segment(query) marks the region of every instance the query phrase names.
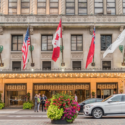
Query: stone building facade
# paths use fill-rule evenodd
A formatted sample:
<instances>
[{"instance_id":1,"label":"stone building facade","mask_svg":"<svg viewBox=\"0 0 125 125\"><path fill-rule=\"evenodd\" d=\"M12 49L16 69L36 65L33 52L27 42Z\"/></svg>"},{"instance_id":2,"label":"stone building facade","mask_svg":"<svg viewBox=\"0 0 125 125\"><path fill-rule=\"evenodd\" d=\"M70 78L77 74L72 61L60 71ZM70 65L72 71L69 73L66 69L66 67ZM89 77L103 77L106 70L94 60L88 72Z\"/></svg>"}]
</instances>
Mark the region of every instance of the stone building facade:
<instances>
[{"instance_id":1,"label":"stone building facade","mask_svg":"<svg viewBox=\"0 0 125 125\"><path fill-rule=\"evenodd\" d=\"M55 93L61 91L65 93L73 94L76 92L79 98L79 102L87 98L92 97L91 93L95 91L95 96L99 98L105 98L113 93L117 93L124 92L124 78L125 76L124 71L124 66L122 65L123 59L123 53L117 48L113 54L109 54L103 59L103 54L107 47L116 40L120 33L123 31L125 23L124 24L125 16L125 0L0 0L0 45L3 46L3 50L1 54L4 65L0 67L0 93L2 93L2 100L5 102L6 106L19 105L23 104L21 102L15 103L14 100L18 100L24 96L28 92L30 93L30 97L32 100L35 93L45 93L49 98ZM52 46L51 42L55 32L60 19L62 19L63 33L63 44L64 48L63 53L63 59L66 66L61 66L62 60L62 54L61 52L60 57L56 63L52 61ZM26 32L28 26L30 26L31 41L34 48L33 53L33 57L34 67L31 66L31 59L25 71L22 70L22 54L21 49L22 45ZM94 58L95 66L89 65L87 70L85 69L86 61L87 56L92 37L93 27L95 26L96 30L95 47L95 53Z\"/></svg>"}]
</instances>

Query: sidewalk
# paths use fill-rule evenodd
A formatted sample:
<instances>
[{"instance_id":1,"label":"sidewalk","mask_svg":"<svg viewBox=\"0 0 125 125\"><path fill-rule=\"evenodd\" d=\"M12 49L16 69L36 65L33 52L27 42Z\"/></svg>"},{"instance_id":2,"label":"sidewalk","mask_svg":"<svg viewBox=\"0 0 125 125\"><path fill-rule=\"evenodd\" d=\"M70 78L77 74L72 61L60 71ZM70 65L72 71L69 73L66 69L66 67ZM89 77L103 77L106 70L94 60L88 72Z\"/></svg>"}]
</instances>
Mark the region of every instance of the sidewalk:
<instances>
[{"instance_id":1,"label":"sidewalk","mask_svg":"<svg viewBox=\"0 0 125 125\"><path fill-rule=\"evenodd\" d=\"M31 110L27 109L23 110L24 109L4 109L0 110L0 115L7 114L15 114L26 115L30 114L31 115L35 115L33 114L37 115L37 114L41 115L45 115L48 113L46 112L42 112L41 110L38 112L34 112L34 111L32 108Z\"/></svg>"}]
</instances>

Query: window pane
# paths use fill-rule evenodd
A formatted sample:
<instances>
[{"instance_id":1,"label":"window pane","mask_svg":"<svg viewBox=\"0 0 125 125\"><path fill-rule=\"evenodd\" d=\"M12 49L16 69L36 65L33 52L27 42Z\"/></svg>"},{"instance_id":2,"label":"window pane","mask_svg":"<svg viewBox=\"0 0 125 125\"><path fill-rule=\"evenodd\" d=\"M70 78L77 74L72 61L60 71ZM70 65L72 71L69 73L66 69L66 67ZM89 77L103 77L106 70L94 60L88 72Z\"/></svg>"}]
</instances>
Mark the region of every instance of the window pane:
<instances>
[{"instance_id":1,"label":"window pane","mask_svg":"<svg viewBox=\"0 0 125 125\"><path fill-rule=\"evenodd\" d=\"M102 69L105 70L111 70L111 61L103 61L102 64Z\"/></svg>"},{"instance_id":2,"label":"window pane","mask_svg":"<svg viewBox=\"0 0 125 125\"><path fill-rule=\"evenodd\" d=\"M51 36L42 36L42 51L52 51L53 50L52 41L53 37Z\"/></svg>"},{"instance_id":3,"label":"window pane","mask_svg":"<svg viewBox=\"0 0 125 125\"><path fill-rule=\"evenodd\" d=\"M112 41L112 36L110 35L101 35L101 50L104 51L105 50L111 45Z\"/></svg>"},{"instance_id":4,"label":"window pane","mask_svg":"<svg viewBox=\"0 0 125 125\"><path fill-rule=\"evenodd\" d=\"M15 70L21 70L21 61L15 62L14 60L12 63L12 69Z\"/></svg>"},{"instance_id":5,"label":"window pane","mask_svg":"<svg viewBox=\"0 0 125 125\"><path fill-rule=\"evenodd\" d=\"M37 11L38 15L46 14L46 0L38 0L37 5Z\"/></svg>"},{"instance_id":6,"label":"window pane","mask_svg":"<svg viewBox=\"0 0 125 125\"><path fill-rule=\"evenodd\" d=\"M95 14L103 14L103 1L101 0L95 0Z\"/></svg>"},{"instance_id":7,"label":"window pane","mask_svg":"<svg viewBox=\"0 0 125 125\"><path fill-rule=\"evenodd\" d=\"M79 10L79 15L87 15L87 1L86 0L80 1L82 0L79 0L78 6Z\"/></svg>"},{"instance_id":8,"label":"window pane","mask_svg":"<svg viewBox=\"0 0 125 125\"><path fill-rule=\"evenodd\" d=\"M22 9L21 7L21 13L24 15L28 15L30 12L30 0L23 0L21 1L21 5Z\"/></svg>"},{"instance_id":9,"label":"window pane","mask_svg":"<svg viewBox=\"0 0 125 125\"><path fill-rule=\"evenodd\" d=\"M17 0L9 0L8 10L10 15L11 15L14 14L12 15L17 14Z\"/></svg>"},{"instance_id":10,"label":"window pane","mask_svg":"<svg viewBox=\"0 0 125 125\"><path fill-rule=\"evenodd\" d=\"M73 61L73 70L81 70L81 61Z\"/></svg>"},{"instance_id":11,"label":"window pane","mask_svg":"<svg viewBox=\"0 0 125 125\"><path fill-rule=\"evenodd\" d=\"M75 13L75 0L66 0L66 14L69 15L74 15Z\"/></svg>"},{"instance_id":12,"label":"window pane","mask_svg":"<svg viewBox=\"0 0 125 125\"><path fill-rule=\"evenodd\" d=\"M50 14L55 15L59 14L58 13L58 7L59 5L58 0L50 0Z\"/></svg>"},{"instance_id":13,"label":"window pane","mask_svg":"<svg viewBox=\"0 0 125 125\"><path fill-rule=\"evenodd\" d=\"M13 44L13 51L17 51L17 44Z\"/></svg>"},{"instance_id":14,"label":"window pane","mask_svg":"<svg viewBox=\"0 0 125 125\"><path fill-rule=\"evenodd\" d=\"M42 65L43 69L44 70L51 70L51 61L43 61L43 67Z\"/></svg>"},{"instance_id":15,"label":"window pane","mask_svg":"<svg viewBox=\"0 0 125 125\"><path fill-rule=\"evenodd\" d=\"M119 96L116 96L110 100L114 101L112 102L121 102L122 95L117 95Z\"/></svg>"},{"instance_id":16,"label":"window pane","mask_svg":"<svg viewBox=\"0 0 125 125\"><path fill-rule=\"evenodd\" d=\"M115 0L107 0L107 14L111 15L115 15L116 11L115 13L116 9L115 11L116 8L115 7L116 2L115 4Z\"/></svg>"}]
</instances>

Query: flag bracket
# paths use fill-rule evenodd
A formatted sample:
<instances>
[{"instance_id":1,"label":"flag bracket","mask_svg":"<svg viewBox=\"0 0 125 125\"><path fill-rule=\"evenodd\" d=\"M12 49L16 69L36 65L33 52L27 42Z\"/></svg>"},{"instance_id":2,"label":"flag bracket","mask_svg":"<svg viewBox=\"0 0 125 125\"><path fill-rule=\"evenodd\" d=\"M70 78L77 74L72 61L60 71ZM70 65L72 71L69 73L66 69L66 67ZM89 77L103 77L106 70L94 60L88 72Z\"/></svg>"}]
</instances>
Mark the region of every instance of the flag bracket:
<instances>
[{"instance_id":1,"label":"flag bracket","mask_svg":"<svg viewBox=\"0 0 125 125\"><path fill-rule=\"evenodd\" d=\"M31 67L34 67L35 65L35 63L31 63Z\"/></svg>"},{"instance_id":2,"label":"flag bracket","mask_svg":"<svg viewBox=\"0 0 125 125\"><path fill-rule=\"evenodd\" d=\"M95 66L95 62L93 62L92 61L91 66Z\"/></svg>"},{"instance_id":3,"label":"flag bracket","mask_svg":"<svg viewBox=\"0 0 125 125\"><path fill-rule=\"evenodd\" d=\"M0 67L3 67L4 65L3 61L2 63L2 58L1 54L3 50L3 46L1 44L0 47L0 61L1 59Z\"/></svg>"}]
</instances>

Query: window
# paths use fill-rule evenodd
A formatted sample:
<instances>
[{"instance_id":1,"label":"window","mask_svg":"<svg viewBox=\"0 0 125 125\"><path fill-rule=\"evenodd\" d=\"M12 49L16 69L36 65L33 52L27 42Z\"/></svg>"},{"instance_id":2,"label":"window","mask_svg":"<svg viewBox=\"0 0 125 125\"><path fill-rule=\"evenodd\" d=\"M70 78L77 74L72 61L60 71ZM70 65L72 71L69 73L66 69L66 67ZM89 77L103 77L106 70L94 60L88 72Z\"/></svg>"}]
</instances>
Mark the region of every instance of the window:
<instances>
[{"instance_id":1,"label":"window","mask_svg":"<svg viewBox=\"0 0 125 125\"><path fill-rule=\"evenodd\" d=\"M38 0L37 5L37 14L39 15L46 14L46 0Z\"/></svg>"},{"instance_id":2,"label":"window","mask_svg":"<svg viewBox=\"0 0 125 125\"><path fill-rule=\"evenodd\" d=\"M52 15L56 15L60 12L58 12L58 7L59 5L58 0L50 0L50 14Z\"/></svg>"},{"instance_id":3,"label":"window","mask_svg":"<svg viewBox=\"0 0 125 125\"><path fill-rule=\"evenodd\" d=\"M102 64L102 69L105 70L111 70L111 61L103 61Z\"/></svg>"},{"instance_id":4,"label":"window","mask_svg":"<svg viewBox=\"0 0 125 125\"><path fill-rule=\"evenodd\" d=\"M96 102L96 99L89 99L85 101L85 104L88 104Z\"/></svg>"},{"instance_id":5,"label":"window","mask_svg":"<svg viewBox=\"0 0 125 125\"><path fill-rule=\"evenodd\" d=\"M125 101L125 95L122 96L122 101Z\"/></svg>"},{"instance_id":6,"label":"window","mask_svg":"<svg viewBox=\"0 0 125 125\"><path fill-rule=\"evenodd\" d=\"M112 35L101 35L101 51L105 51L112 43Z\"/></svg>"},{"instance_id":7,"label":"window","mask_svg":"<svg viewBox=\"0 0 125 125\"><path fill-rule=\"evenodd\" d=\"M78 11L79 15L87 15L87 0L79 0L78 3Z\"/></svg>"},{"instance_id":8,"label":"window","mask_svg":"<svg viewBox=\"0 0 125 125\"><path fill-rule=\"evenodd\" d=\"M74 15L75 13L75 0L66 0L66 15Z\"/></svg>"},{"instance_id":9,"label":"window","mask_svg":"<svg viewBox=\"0 0 125 125\"><path fill-rule=\"evenodd\" d=\"M103 14L103 0L95 0L95 14Z\"/></svg>"},{"instance_id":10,"label":"window","mask_svg":"<svg viewBox=\"0 0 125 125\"><path fill-rule=\"evenodd\" d=\"M96 102L100 102L104 99L96 99Z\"/></svg>"},{"instance_id":11,"label":"window","mask_svg":"<svg viewBox=\"0 0 125 125\"><path fill-rule=\"evenodd\" d=\"M125 0L123 0L123 14L125 14Z\"/></svg>"},{"instance_id":12,"label":"window","mask_svg":"<svg viewBox=\"0 0 125 125\"><path fill-rule=\"evenodd\" d=\"M46 70L51 70L51 61L43 61L43 68L41 69Z\"/></svg>"},{"instance_id":13,"label":"window","mask_svg":"<svg viewBox=\"0 0 125 125\"><path fill-rule=\"evenodd\" d=\"M9 15L16 15L17 13L17 0L9 0L9 10L8 8L9 12Z\"/></svg>"},{"instance_id":14,"label":"window","mask_svg":"<svg viewBox=\"0 0 125 125\"><path fill-rule=\"evenodd\" d=\"M12 70L21 70L21 61L13 61L12 64Z\"/></svg>"},{"instance_id":15,"label":"window","mask_svg":"<svg viewBox=\"0 0 125 125\"><path fill-rule=\"evenodd\" d=\"M21 35L16 35L12 36L12 43L11 41L12 45L11 47L12 49L10 50L15 51L21 51L21 50L23 43L23 36Z\"/></svg>"},{"instance_id":16,"label":"window","mask_svg":"<svg viewBox=\"0 0 125 125\"><path fill-rule=\"evenodd\" d=\"M73 70L81 70L81 61L73 61Z\"/></svg>"},{"instance_id":17,"label":"window","mask_svg":"<svg viewBox=\"0 0 125 125\"><path fill-rule=\"evenodd\" d=\"M116 102L121 102L122 95L120 95L113 97L111 100L111 101Z\"/></svg>"},{"instance_id":18,"label":"window","mask_svg":"<svg viewBox=\"0 0 125 125\"><path fill-rule=\"evenodd\" d=\"M107 14L111 15L115 15L116 11L115 13L116 10L115 9L115 3L116 5L115 0L107 0Z\"/></svg>"},{"instance_id":19,"label":"window","mask_svg":"<svg viewBox=\"0 0 125 125\"><path fill-rule=\"evenodd\" d=\"M82 35L72 35L71 38L71 50L74 51L82 51L83 49L83 41L82 43L83 39Z\"/></svg>"},{"instance_id":20,"label":"window","mask_svg":"<svg viewBox=\"0 0 125 125\"><path fill-rule=\"evenodd\" d=\"M22 6L21 10L21 14L24 15L28 15L30 12L30 0L21 0L21 8Z\"/></svg>"},{"instance_id":21,"label":"window","mask_svg":"<svg viewBox=\"0 0 125 125\"><path fill-rule=\"evenodd\" d=\"M42 38L42 51L52 51L53 49L52 42L53 36L51 35L43 35Z\"/></svg>"}]
</instances>

